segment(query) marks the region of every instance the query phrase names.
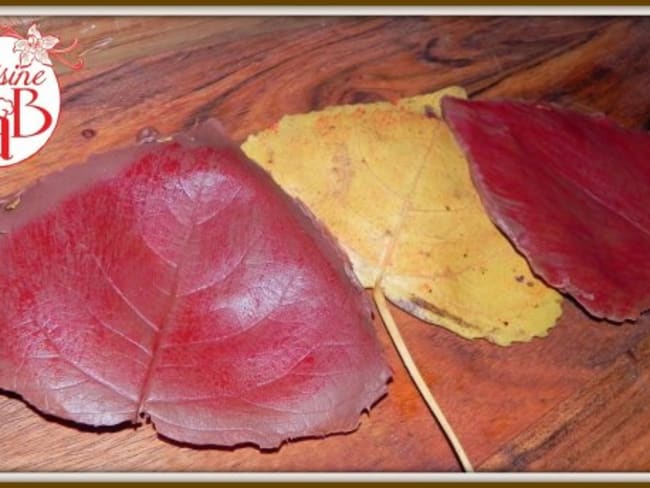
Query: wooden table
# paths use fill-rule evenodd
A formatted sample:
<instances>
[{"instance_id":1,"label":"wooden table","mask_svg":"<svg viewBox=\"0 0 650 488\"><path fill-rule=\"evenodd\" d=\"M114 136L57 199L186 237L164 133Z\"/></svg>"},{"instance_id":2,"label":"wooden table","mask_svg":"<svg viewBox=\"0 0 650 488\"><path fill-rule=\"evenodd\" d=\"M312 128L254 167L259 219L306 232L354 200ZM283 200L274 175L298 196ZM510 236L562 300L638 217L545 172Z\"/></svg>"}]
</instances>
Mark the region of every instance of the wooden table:
<instances>
[{"instance_id":1,"label":"wooden table","mask_svg":"<svg viewBox=\"0 0 650 488\"><path fill-rule=\"evenodd\" d=\"M173 18L37 18L42 32L58 35L64 44L78 37L87 67L76 73L59 66L63 105L59 126L45 149L28 162L0 171L0 194L11 192L37 177L67 165L83 162L89 154L133 143L140 128L151 125L165 135L187 128L208 117L219 117L236 141L277 121L283 114L304 112L336 104L391 99L432 91L450 84L462 84L473 97L510 97L548 101L583 110L604 112L628 127L650 126L650 18L481 18L417 17L345 18ZM548 338L505 349L480 341L471 342L396 311L403 335L477 469L538 471L647 470L650 465L650 321L647 316L635 324L614 325L593 321L567 300L564 317ZM449 446L409 380L379 322L376 326L395 374L388 394L352 434L289 443L276 452L262 452L250 447L236 449L190 448L159 439L149 424L135 428L82 428L41 416L9 392L0 396L0 470L43 470L316 471L444 471L460 469ZM24 33L34 19L1 19Z\"/></svg>"}]
</instances>

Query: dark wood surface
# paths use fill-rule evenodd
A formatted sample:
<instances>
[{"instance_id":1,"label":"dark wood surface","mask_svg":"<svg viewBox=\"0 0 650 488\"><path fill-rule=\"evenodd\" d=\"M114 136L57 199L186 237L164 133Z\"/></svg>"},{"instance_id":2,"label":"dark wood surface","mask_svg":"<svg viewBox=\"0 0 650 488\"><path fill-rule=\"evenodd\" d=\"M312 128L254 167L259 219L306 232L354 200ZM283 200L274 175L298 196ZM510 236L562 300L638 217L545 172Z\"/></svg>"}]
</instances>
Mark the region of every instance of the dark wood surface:
<instances>
[{"instance_id":1,"label":"dark wood surface","mask_svg":"<svg viewBox=\"0 0 650 488\"><path fill-rule=\"evenodd\" d=\"M90 154L134 143L139 130L150 125L165 134L183 130L208 117L218 117L236 141L277 121L283 114L304 112L335 104L387 100L433 91L450 84L463 85L473 97L512 97L553 102L579 110L604 112L628 127L648 127L650 113L650 18L475 17L215 18L62 17L37 20L42 32L58 35L66 43L78 37L87 64L84 70L75 73L59 66L63 105L60 123L48 145L31 160L0 171L0 195L17 190L38 177L68 165L82 163ZM566 301L564 317L548 338L503 349L481 341L471 342L395 311L398 323L426 379L478 470L557 471L648 470L650 463L650 321L647 316L635 324L614 325L590 320L581 310ZM0 470L191 471L444 471L460 469L450 448L409 380L380 323L375 324L395 374L388 395L364 419L356 433L293 442L272 453L248 447L237 449L190 448L158 438L152 427L89 429L43 417L10 393L0 394ZM34 19L0 18L24 33Z\"/></svg>"}]
</instances>

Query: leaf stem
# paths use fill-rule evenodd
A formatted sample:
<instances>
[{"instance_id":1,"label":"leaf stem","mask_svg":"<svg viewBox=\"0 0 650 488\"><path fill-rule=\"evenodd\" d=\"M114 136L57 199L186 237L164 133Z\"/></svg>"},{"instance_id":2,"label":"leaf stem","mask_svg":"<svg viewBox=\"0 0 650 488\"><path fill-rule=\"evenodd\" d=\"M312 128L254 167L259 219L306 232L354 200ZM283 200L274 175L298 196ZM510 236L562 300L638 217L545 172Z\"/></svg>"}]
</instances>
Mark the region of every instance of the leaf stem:
<instances>
[{"instance_id":1,"label":"leaf stem","mask_svg":"<svg viewBox=\"0 0 650 488\"><path fill-rule=\"evenodd\" d=\"M402 337L390 311L385 297L378 282L373 289L373 297L379 313L400 357L417 389L442 429L450 443L464 471L471 472L475 471L464 450L461 444L417 367Z\"/></svg>"}]
</instances>

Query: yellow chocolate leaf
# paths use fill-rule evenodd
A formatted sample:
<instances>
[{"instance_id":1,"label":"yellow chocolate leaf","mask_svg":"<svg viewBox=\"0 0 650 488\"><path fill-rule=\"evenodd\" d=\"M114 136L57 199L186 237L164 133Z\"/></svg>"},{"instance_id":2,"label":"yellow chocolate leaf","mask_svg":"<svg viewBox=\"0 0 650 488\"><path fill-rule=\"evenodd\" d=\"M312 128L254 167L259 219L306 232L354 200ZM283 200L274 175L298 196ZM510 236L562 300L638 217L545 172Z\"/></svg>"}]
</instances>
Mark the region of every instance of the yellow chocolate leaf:
<instances>
[{"instance_id":1,"label":"yellow chocolate leaf","mask_svg":"<svg viewBox=\"0 0 650 488\"><path fill-rule=\"evenodd\" d=\"M326 225L349 254L356 274L364 287L380 286L387 298L403 309L426 321L443 326L467 338L484 338L501 345L545 335L561 314L561 296L532 275L527 263L490 221L472 184L466 160L445 123L439 119L439 101L443 95L467 97L461 88L452 87L435 93L402 100L398 104L380 103L334 107L307 114L286 116L273 127L249 138L242 146L247 155L266 168L287 192L303 201Z\"/></svg>"}]
</instances>

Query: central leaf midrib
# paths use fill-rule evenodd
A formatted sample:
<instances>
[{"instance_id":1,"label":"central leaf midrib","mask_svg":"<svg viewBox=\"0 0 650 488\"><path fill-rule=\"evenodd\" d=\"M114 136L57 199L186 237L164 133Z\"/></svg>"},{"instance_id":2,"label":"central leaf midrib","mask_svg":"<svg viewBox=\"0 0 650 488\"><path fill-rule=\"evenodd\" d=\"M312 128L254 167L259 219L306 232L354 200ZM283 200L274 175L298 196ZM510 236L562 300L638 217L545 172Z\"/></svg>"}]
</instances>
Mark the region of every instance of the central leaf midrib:
<instances>
[{"instance_id":1,"label":"central leaf midrib","mask_svg":"<svg viewBox=\"0 0 650 488\"><path fill-rule=\"evenodd\" d=\"M390 267L392 258L395 252L397 241L407 220L408 215L411 208L413 195L414 195L420 181L422 174L427 163L435 140L432 136L430 143L421 160L414 177L413 181L405 195L399 214L398 220L393 229L391 237L386 246L380 264L375 287L380 286L384 276L386 269Z\"/></svg>"},{"instance_id":2,"label":"central leaf midrib","mask_svg":"<svg viewBox=\"0 0 650 488\"><path fill-rule=\"evenodd\" d=\"M179 247L179 257L172 280L172 285L169 297L165 311L162 317L160 328L155 336L154 344L152 348L151 359L144 377L144 383L142 387L135 415L137 423L138 416L144 413L144 404L149 396L151 388L153 373L156 369L160 361L160 353L162 338L170 324L174 309L177 303L178 297L178 291L181 273L188 256L185 251L192 240L198 225L198 218L200 203L205 186L207 175L204 175L198 187L198 191L195 200L195 204L192 210L189 227L186 238Z\"/></svg>"}]
</instances>

